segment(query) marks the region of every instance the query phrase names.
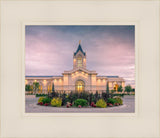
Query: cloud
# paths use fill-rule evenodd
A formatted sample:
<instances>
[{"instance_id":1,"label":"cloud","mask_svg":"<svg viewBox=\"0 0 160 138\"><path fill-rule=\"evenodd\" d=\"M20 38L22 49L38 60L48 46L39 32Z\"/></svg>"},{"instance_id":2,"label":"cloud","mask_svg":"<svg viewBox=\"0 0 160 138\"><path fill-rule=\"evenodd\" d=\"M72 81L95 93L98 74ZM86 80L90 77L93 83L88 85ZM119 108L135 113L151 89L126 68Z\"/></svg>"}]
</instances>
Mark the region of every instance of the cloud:
<instances>
[{"instance_id":1,"label":"cloud","mask_svg":"<svg viewBox=\"0 0 160 138\"><path fill-rule=\"evenodd\" d=\"M26 26L26 75L60 75L65 70L71 70L73 65L72 66L73 60L73 53L77 50L79 40L83 41L82 42L82 49L86 52L87 56L87 68L90 70L96 70L99 75L117 75L124 78L127 84L135 85L134 79L135 75L135 62L134 31L134 26Z\"/></svg>"}]
</instances>

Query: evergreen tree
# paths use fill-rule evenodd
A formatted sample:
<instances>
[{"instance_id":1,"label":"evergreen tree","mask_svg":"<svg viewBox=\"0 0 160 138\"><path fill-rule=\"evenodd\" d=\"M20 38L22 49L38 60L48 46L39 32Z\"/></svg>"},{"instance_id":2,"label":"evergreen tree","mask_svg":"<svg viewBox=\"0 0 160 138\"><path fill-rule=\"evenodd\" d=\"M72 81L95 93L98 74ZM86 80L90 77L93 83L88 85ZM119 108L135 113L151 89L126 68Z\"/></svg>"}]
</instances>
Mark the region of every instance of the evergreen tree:
<instances>
[{"instance_id":1,"label":"evergreen tree","mask_svg":"<svg viewBox=\"0 0 160 138\"><path fill-rule=\"evenodd\" d=\"M52 85L52 92L56 91L54 89L54 82Z\"/></svg>"},{"instance_id":2,"label":"evergreen tree","mask_svg":"<svg viewBox=\"0 0 160 138\"><path fill-rule=\"evenodd\" d=\"M65 105L67 101L66 102L66 97L65 90L62 95L62 105Z\"/></svg>"},{"instance_id":3,"label":"evergreen tree","mask_svg":"<svg viewBox=\"0 0 160 138\"><path fill-rule=\"evenodd\" d=\"M31 91L31 86L26 84L25 87L25 91Z\"/></svg>"},{"instance_id":4,"label":"evergreen tree","mask_svg":"<svg viewBox=\"0 0 160 138\"><path fill-rule=\"evenodd\" d=\"M95 103L98 101L98 91L96 91L95 95L94 93Z\"/></svg>"},{"instance_id":5,"label":"evergreen tree","mask_svg":"<svg viewBox=\"0 0 160 138\"><path fill-rule=\"evenodd\" d=\"M33 90L35 95L36 93L39 88L39 83L37 82L33 82Z\"/></svg>"},{"instance_id":6,"label":"evergreen tree","mask_svg":"<svg viewBox=\"0 0 160 138\"><path fill-rule=\"evenodd\" d=\"M109 93L109 88L108 83L107 81L106 92L108 95Z\"/></svg>"},{"instance_id":7,"label":"evergreen tree","mask_svg":"<svg viewBox=\"0 0 160 138\"><path fill-rule=\"evenodd\" d=\"M107 81L106 89L107 99L105 100L108 100L109 96L109 86Z\"/></svg>"},{"instance_id":8,"label":"evergreen tree","mask_svg":"<svg viewBox=\"0 0 160 138\"><path fill-rule=\"evenodd\" d=\"M128 85L125 87L125 91L129 93L130 92L132 91L132 87L129 85Z\"/></svg>"},{"instance_id":9,"label":"evergreen tree","mask_svg":"<svg viewBox=\"0 0 160 138\"><path fill-rule=\"evenodd\" d=\"M53 98L54 97L58 97L58 95L55 91L54 86L54 82L52 85L52 92L50 97Z\"/></svg>"},{"instance_id":10,"label":"evergreen tree","mask_svg":"<svg viewBox=\"0 0 160 138\"><path fill-rule=\"evenodd\" d=\"M122 86L120 85L118 88L118 92L122 92L123 90Z\"/></svg>"}]
</instances>

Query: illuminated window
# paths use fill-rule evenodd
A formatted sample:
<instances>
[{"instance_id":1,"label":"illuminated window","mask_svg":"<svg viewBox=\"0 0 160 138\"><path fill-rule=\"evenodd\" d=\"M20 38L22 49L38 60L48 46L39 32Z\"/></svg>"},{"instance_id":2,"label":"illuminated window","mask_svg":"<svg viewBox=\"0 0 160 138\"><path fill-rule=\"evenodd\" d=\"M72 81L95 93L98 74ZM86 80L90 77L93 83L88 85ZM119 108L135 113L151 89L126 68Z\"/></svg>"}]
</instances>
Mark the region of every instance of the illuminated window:
<instances>
[{"instance_id":1,"label":"illuminated window","mask_svg":"<svg viewBox=\"0 0 160 138\"><path fill-rule=\"evenodd\" d=\"M118 84L115 84L114 86L114 90L116 90L117 92L118 88Z\"/></svg>"},{"instance_id":2,"label":"illuminated window","mask_svg":"<svg viewBox=\"0 0 160 138\"><path fill-rule=\"evenodd\" d=\"M83 81L82 80L78 80L78 82L77 80L75 86L77 87L75 87L77 92L83 92L84 91L84 87L85 85Z\"/></svg>"},{"instance_id":3,"label":"illuminated window","mask_svg":"<svg viewBox=\"0 0 160 138\"><path fill-rule=\"evenodd\" d=\"M78 67L82 67L82 57L78 57L77 60L77 65Z\"/></svg>"}]
</instances>

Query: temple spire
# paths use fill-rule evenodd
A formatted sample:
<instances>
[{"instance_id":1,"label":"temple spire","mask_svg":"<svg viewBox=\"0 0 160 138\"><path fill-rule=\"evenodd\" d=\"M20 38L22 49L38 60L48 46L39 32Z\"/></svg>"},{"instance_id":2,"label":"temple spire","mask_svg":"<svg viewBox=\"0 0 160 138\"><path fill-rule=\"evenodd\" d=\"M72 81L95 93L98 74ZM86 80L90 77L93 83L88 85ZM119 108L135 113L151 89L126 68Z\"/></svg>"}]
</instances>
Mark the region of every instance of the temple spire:
<instances>
[{"instance_id":1,"label":"temple spire","mask_svg":"<svg viewBox=\"0 0 160 138\"><path fill-rule=\"evenodd\" d=\"M83 50L81 46L81 40L79 40L78 48L77 49L75 53L74 51L73 60L73 69L80 68L86 68L86 54Z\"/></svg>"},{"instance_id":2,"label":"temple spire","mask_svg":"<svg viewBox=\"0 0 160 138\"><path fill-rule=\"evenodd\" d=\"M84 56L85 54L85 53L82 48L81 45L81 40L79 40L79 44L77 49L75 53L73 54L75 55L79 52L77 51L81 51L83 54Z\"/></svg>"}]
</instances>

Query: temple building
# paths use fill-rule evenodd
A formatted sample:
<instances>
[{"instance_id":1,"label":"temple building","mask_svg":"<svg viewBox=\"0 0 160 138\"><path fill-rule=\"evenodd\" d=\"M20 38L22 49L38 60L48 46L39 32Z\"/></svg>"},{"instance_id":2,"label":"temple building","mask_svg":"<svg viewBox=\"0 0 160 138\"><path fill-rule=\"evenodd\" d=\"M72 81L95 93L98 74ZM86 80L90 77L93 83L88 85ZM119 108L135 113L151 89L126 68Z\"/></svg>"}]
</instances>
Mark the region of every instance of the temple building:
<instances>
[{"instance_id":1,"label":"temple building","mask_svg":"<svg viewBox=\"0 0 160 138\"><path fill-rule=\"evenodd\" d=\"M124 91L125 84L125 80L121 77L117 76L98 76L98 73L95 71L88 70L86 64L87 63L86 58L86 52L84 52L81 46L81 45L80 41L78 47L76 51L73 55L73 69L68 71L64 71L61 76L26 76L25 79L25 84L28 85L26 84L33 86L34 81L39 83L39 88L38 93L47 93L52 90L52 86L54 85L54 87L55 91L59 92L63 92L64 91L67 93L73 91L84 92L91 92L95 93L97 91L100 93L107 90L106 89L107 83L109 87L109 90L115 90L117 91L118 86L120 86L121 85Z\"/></svg>"}]
</instances>

